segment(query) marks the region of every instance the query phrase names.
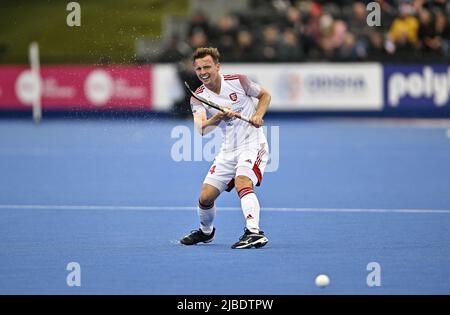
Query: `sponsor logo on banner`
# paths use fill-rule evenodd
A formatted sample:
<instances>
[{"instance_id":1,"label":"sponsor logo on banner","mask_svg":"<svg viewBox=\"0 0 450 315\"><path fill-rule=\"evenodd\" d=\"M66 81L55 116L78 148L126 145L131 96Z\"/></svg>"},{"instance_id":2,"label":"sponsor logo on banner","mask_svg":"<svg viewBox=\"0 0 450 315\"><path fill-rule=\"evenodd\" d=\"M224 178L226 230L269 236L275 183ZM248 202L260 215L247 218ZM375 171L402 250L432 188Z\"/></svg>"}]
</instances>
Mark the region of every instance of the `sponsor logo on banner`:
<instances>
[{"instance_id":1,"label":"sponsor logo on banner","mask_svg":"<svg viewBox=\"0 0 450 315\"><path fill-rule=\"evenodd\" d=\"M305 87L309 93L313 95L315 94L319 95L325 93L333 95L337 95L347 93L360 95L366 93L368 83L365 77L361 74L349 75L341 73L339 74L331 74L324 73L320 74L311 74L306 78L306 82Z\"/></svg>"},{"instance_id":2,"label":"sponsor logo on banner","mask_svg":"<svg viewBox=\"0 0 450 315\"><path fill-rule=\"evenodd\" d=\"M277 88L278 94L281 99L285 99L291 102L299 102L300 98L302 85L302 81L301 76L297 73L292 72L290 73L282 74L278 80Z\"/></svg>"},{"instance_id":3,"label":"sponsor logo on banner","mask_svg":"<svg viewBox=\"0 0 450 315\"><path fill-rule=\"evenodd\" d=\"M43 81L43 93L42 97L52 99L70 99L76 96L78 90L72 85L63 85L59 82L57 77L53 76L47 76Z\"/></svg>"},{"instance_id":4,"label":"sponsor logo on banner","mask_svg":"<svg viewBox=\"0 0 450 315\"><path fill-rule=\"evenodd\" d=\"M114 82L112 78L106 71L100 70L95 70L90 73L87 78L84 84L84 88L85 94L88 100L93 104L99 106L106 104L110 99L113 95Z\"/></svg>"},{"instance_id":5,"label":"sponsor logo on banner","mask_svg":"<svg viewBox=\"0 0 450 315\"><path fill-rule=\"evenodd\" d=\"M270 109L272 111L318 111L322 110L339 111L353 110L362 111L381 111L383 107L382 86L382 68L380 64L372 63L357 64L321 63L309 63L307 64L267 64L263 65L255 64L246 65L245 72L249 78L267 89L271 92L272 98ZM241 65L225 64L222 68L222 73L238 73L243 71Z\"/></svg>"},{"instance_id":6,"label":"sponsor logo on banner","mask_svg":"<svg viewBox=\"0 0 450 315\"><path fill-rule=\"evenodd\" d=\"M15 83L15 91L18 98L22 104L28 105L32 105L33 100L39 99L42 92L41 81L38 75L29 70L24 70L26 71L21 72L17 79Z\"/></svg>"},{"instance_id":7,"label":"sponsor logo on banner","mask_svg":"<svg viewBox=\"0 0 450 315\"><path fill-rule=\"evenodd\" d=\"M407 106L417 108L437 108L448 107L450 104L450 66L438 65L400 65L398 66L390 65L384 67L384 73L385 101L388 106L392 108Z\"/></svg>"},{"instance_id":8,"label":"sponsor logo on banner","mask_svg":"<svg viewBox=\"0 0 450 315\"><path fill-rule=\"evenodd\" d=\"M152 101L151 66L108 66L104 67L88 66L75 66L57 65L55 66L41 66L40 78L35 77L26 66L0 66L1 88L3 92L0 96L0 109L27 109L27 106L32 104L33 100L40 96L43 109L96 109L100 107L106 110L115 109L124 109L128 110L139 109L150 110Z\"/></svg>"}]
</instances>

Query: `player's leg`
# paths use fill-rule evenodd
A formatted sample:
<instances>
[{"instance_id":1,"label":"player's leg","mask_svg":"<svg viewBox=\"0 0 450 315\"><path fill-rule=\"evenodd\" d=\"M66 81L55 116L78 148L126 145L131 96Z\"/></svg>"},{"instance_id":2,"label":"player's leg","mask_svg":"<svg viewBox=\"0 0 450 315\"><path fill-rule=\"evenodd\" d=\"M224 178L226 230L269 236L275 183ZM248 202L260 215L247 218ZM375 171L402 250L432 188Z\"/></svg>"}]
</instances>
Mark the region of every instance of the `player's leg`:
<instances>
[{"instance_id":1,"label":"player's leg","mask_svg":"<svg viewBox=\"0 0 450 315\"><path fill-rule=\"evenodd\" d=\"M198 207L197 210L199 218L200 224L200 229L204 234L209 235L213 232L213 224L216 212L215 201L220 194L220 190L210 184L204 183L202 187L198 203Z\"/></svg>"},{"instance_id":2,"label":"player's leg","mask_svg":"<svg viewBox=\"0 0 450 315\"><path fill-rule=\"evenodd\" d=\"M241 200L241 205L245 220L246 220L246 227L244 230L244 234L240 237L239 241L233 244L231 248L240 249L256 247L257 248L262 247L267 244L268 240L264 233L259 228L260 207L258 199L253 190L253 181L248 177L244 175L238 175L235 179L235 183L236 189ZM242 170L238 173L242 173Z\"/></svg>"},{"instance_id":3,"label":"player's leg","mask_svg":"<svg viewBox=\"0 0 450 315\"><path fill-rule=\"evenodd\" d=\"M241 201L241 206L246 222L246 226L244 234L237 243L233 244L232 248L242 248L261 247L267 244L268 240L264 235L259 226L260 216L260 206L258 198L254 191L254 186L259 186L261 182L263 173L268 160L268 154L264 146L258 150L247 150L241 153L237 165L235 181L235 187Z\"/></svg>"},{"instance_id":4,"label":"player's leg","mask_svg":"<svg viewBox=\"0 0 450 315\"><path fill-rule=\"evenodd\" d=\"M199 217L200 225L200 229L191 231L191 233L183 237L180 241L181 244L186 245L194 245L201 242L208 243L212 241L214 237L215 233L215 229L213 225L214 220L216 212L215 201L220 194L220 190L210 184L204 183L201 190L200 195L198 202L197 212Z\"/></svg>"},{"instance_id":5,"label":"player's leg","mask_svg":"<svg viewBox=\"0 0 450 315\"><path fill-rule=\"evenodd\" d=\"M260 207L259 202L257 197L253 189L254 186L252 180L248 177L244 175L238 175L235 179L235 187L241 202L241 206L244 216L246 220L246 228L254 233L259 233L259 229Z\"/></svg>"},{"instance_id":6,"label":"player's leg","mask_svg":"<svg viewBox=\"0 0 450 315\"><path fill-rule=\"evenodd\" d=\"M235 184L236 190L241 201L241 205L246 223L246 227L250 232L258 233L260 229L259 225L260 215L260 206L258 198L253 188L261 184L263 174L268 161L268 152L267 143L262 146L256 146L256 148L248 148L242 151L239 155L236 171Z\"/></svg>"},{"instance_id":7,"label":"player's leg","mask_svg":"<svg viewBox=\"0 0 450 315\"><path fill-rule=\"evenodd\" d=\"M215 231L214 225L213 225L216 212L215 201L221 193L221 192L227 188L228 184L234 176L234 162L227 161L220 153L216 158L207 175L205 178L198 201L198 206L197 211L200 223L200 228L191 232L191 234L185 236L180 242L185 245L193 245L202 242L207 243L212 241L214 237Z\"/></svg>"}]
</instances>

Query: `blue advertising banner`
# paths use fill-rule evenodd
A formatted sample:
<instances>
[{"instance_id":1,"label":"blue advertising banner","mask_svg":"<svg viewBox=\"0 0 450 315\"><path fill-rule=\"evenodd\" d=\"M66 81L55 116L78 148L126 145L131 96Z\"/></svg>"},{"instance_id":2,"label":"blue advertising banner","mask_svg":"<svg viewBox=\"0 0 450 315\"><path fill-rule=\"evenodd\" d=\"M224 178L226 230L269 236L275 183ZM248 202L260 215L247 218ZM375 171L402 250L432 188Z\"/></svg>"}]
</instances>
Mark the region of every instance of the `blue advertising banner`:
<instances>
[{"instance_id":1,"label":"blue advertising banner","mask_svg":"<svg viewBox=\"0 0 450 315\"><path fill-rule=\"evenodd\" d=\"M385 111L390 113L395 112L414 112L442 114L450 115L450 65L384 65L384 78L383 83Z\"/></svg>"}]
</instances>

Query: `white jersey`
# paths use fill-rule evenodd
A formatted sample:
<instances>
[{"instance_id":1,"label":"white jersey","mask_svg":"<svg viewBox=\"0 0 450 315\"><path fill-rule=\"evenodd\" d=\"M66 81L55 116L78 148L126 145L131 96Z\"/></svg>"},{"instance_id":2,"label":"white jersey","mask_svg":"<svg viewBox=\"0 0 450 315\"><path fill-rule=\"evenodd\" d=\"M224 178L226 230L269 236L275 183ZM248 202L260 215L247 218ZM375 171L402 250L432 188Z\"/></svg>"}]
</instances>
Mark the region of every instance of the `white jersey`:
<instances>
[{"instance_id":1,"label":"white jersey","mask_svg":"<svg viewBox=\"0 0 450 315\"><path fill-rule=\"evenodd\" d=\"M230 108L234 112L240 113L250 119L256 112L256 106L251 97L258 97L262 89L259 85L251 81L247 76L238 74L231 74L229 75L220 75L221 79L221 83L220 94L217 94L203 85L198 88L195 93L221 106ZM222 150L227 152L246 146L257 146L261 144L267 144L267 142L262 128L257 128L246 122L237 118L221 120L218 126L222 131L223 139ZM219 111L206 105L191 97L191 105L193 113L206 112L207 120L219 112Z\"/></svg>"}]
</instances>

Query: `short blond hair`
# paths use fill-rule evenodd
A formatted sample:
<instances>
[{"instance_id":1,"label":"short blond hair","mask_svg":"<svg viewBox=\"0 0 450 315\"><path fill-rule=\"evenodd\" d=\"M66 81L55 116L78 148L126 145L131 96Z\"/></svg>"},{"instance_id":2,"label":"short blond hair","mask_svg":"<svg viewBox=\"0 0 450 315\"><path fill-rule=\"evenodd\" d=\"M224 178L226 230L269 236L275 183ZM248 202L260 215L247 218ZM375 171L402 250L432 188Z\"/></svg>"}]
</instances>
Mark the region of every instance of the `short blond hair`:
<instances>
[{"instance_id":1,"label":"short blond hair","mask_svg":"<svg viewBox=\"0 0 450 315\"><path fill-rule=\"evenodd\" d=\"M198 59L204 58L204 57L208 56L208 55L212 57L213 60L215 64L219 63L220 54L217 48L211 47L200 47L195 50L192 56L192 61L194 62Z\"/></svg>"}]
</instances>

